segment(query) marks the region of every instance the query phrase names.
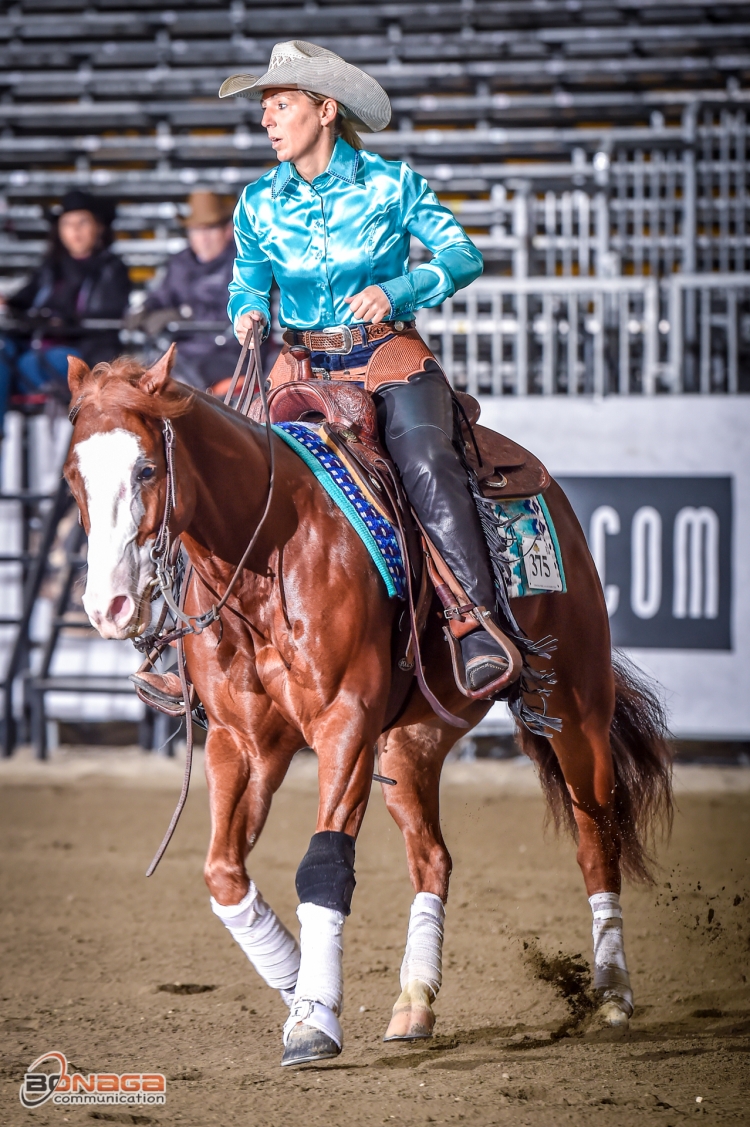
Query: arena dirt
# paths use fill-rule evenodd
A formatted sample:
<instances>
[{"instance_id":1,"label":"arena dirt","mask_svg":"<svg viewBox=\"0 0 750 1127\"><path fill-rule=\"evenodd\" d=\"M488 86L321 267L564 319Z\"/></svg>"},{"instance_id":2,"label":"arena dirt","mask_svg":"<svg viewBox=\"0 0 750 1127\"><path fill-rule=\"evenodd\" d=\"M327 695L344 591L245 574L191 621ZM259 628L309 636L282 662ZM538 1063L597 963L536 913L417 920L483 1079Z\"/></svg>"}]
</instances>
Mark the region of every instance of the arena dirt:
<instances>
[{"instance_id":1,"label":"arena dirt","mask_svg":"<svg viewBox=\"0 0 750 1127\"><path fill-rule=\"evenodd\" d=\"M444 825L454 864L436 1039L407 1048L381 1043L395 996L411 895L400 837L375 788L357 853L357 891L345 934L345 1051L335 1063L296 1071L280 1070L282 1003L259 980L210 910L201 871L208 833L207 795L198 777L173 845L151 881L142 875L173 809L179 766L117 751L105 758L88 755L47 767L17 764L0 773L2 1069L0 1076L1 1125L122 1123L277 1127L444 1123L539 1125L611 1123L673 1127L686 1121L749 1123L750 975L750 791L742 771L691 775L682 790L671 846L659 852L663 867L656 888L624 890L626 942L638 1007L629 1034L619 1041L584 1032L588 1005L590 917L571 842L543 832L544 809L529 768L492 764L454 765L444 786ZM26 1067L37 1055L58 1048L79 1071L164 1071L169 1081L166 1107L131 1111L20 1107L17 1093ZM315 825L315 763L300 762L278 796L267 827L250 861L255 880L286 922L294 924L294 872Z\"/></svg>"}]
</instances>

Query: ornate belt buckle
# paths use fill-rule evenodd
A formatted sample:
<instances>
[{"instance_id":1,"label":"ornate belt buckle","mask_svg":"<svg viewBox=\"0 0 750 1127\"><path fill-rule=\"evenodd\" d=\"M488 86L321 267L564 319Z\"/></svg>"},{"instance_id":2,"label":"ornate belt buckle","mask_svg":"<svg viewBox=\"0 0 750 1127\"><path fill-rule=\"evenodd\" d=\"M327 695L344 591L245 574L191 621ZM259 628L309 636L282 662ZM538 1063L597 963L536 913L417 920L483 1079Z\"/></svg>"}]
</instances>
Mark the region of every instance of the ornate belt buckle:
<instances>
[{"instance_id":1,"label":"ornate belt buckle","mask_svg":"<svg viewBox=\"0 0 750 1127\"><path fill-rule=\"evenodd\" d=\"M333 355L348 355L353 349L354 345L353 334L347 326L341 325L334 327L324 328L321 333L326 336L337 335L341 335L343 339L343 347L340 348L328 347L325 351Z\"/></svg>"}]
</instances>

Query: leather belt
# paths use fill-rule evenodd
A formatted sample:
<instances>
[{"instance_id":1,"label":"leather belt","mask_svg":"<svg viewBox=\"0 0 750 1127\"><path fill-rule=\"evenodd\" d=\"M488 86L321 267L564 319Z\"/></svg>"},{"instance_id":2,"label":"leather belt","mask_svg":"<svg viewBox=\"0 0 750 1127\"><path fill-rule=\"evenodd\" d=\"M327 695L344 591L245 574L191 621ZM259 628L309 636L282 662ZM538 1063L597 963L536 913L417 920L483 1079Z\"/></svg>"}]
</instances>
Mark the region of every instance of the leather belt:
<instances>
[{"instance_id":1,"label":"leather belt","mask_svg":"<svg viewBox=\"0 0 750 1127\"><path fill-rule=\"evenodd\" d=\"M390 321L376 324L348 326L335 326L321 330L301 331L286 329L283 333L283 341L292 347L301 346L316 352L321 351L336 355L347 355L355 348L365 347L369 343L382 340L394 333L399 333L411 326L411 322L399 321Z\"/></svg>"}]
</instances>

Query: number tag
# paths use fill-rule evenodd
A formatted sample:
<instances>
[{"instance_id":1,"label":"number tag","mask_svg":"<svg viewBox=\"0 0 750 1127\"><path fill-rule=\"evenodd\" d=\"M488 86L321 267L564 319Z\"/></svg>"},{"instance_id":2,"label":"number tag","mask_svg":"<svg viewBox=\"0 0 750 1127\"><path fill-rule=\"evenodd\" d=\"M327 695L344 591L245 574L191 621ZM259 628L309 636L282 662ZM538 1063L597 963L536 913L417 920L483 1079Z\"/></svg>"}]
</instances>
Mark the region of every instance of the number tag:
<instances>
[{"instance_id":1,"label":"number tag","mask_svg":"<svg viewBox=\"0 0 750 1127\"><path fill-rule=\"evenodd\" d=\"M535 590L546 591L563 591L563 585L558 566L553 543L548 535L541 535L537 537L527 536L522 537L522 554L528 587Z\"/></svg>"}]
</instances>

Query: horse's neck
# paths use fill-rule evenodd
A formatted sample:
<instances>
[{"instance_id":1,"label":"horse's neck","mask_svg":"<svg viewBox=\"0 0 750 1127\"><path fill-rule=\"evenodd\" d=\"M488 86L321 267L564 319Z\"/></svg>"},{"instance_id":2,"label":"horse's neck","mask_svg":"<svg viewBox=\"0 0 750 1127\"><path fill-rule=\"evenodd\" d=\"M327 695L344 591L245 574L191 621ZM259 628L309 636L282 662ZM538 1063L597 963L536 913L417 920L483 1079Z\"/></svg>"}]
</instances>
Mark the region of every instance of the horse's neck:
<instances>
[{"instance_id":1,"label":"horse's neck","mask_svg":"<svg viewBox=\"0 0 750 1127\"><path fill-rule=\"evenodd\" d=\"M265 435L259 427L248 426L239 416L235 416L197 395L191 410L173 422L177 439L175 470L178 498L177 516L179 520L181 497L187 510L183 534L192 558L191 541L197 554L236 565L256 527L265 506L269 484L268 456Z\"/></svg>"}]
</instances>

